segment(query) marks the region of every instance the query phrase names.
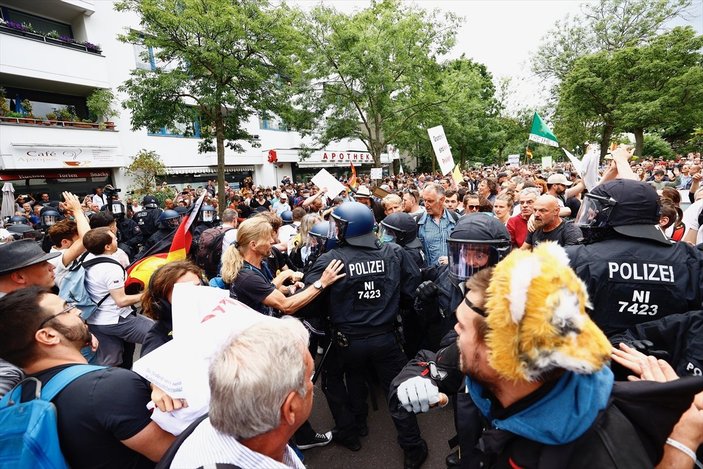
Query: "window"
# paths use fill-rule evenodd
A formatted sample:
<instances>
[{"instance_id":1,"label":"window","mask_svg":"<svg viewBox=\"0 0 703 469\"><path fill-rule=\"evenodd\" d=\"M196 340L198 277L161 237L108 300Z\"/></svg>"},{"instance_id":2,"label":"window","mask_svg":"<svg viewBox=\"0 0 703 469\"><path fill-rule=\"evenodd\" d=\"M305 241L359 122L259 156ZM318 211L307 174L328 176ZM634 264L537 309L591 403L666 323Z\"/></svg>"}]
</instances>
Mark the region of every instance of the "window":
<instances>
[{"instance_id":1,"label":"window","mask_svg":"<svg viewBox=\"0 0 703 469\"><path fill-rule=\"evenodd\" d=\"M37 118L43 118L49 113L56 113L57 110L66 109L81 119L85 119L89 117L85 97L58 94L18 88L6 87L6 95L10 109L12 112L26 113L26 109L23 108L22 103L25 99L29 101L32 107L31 114Z\"/></svg>"},{"instance_id":2,"label":"window","mask_svg":"<svg viewBox=\"0 0 703 469\"><path fill-rule=\"evenodd\" d=\"M149 132L148 135L155 136L165 136L185 138L201 138L201 132L200 121L196 116L191 123L176 123L169 127L163 127L156 132Z\"/></svg>"},{"instance_id":3,"label":"window","mask_svg":"<svg viewBox=\"0 0 703 469\"><path fill-rule=\"evenodd\" d=\"M74 38L71 26L68 24L62 23L5 7L0 7L0 12L4 21L11 21L22 24L31 25L32 29L38 33L44 35L54 31L60 36L64 36Z\"/></svg>"},{"instance_id":4,"label":"window","mask_svg":"<svg viewBox=\"0 0 703 469\"><path fill-rule=\"evenodd\" d=\"M141 44L134 44L134 47L136 66L139 69L150 70L156 70L156 64L154 55L152 47L148 47Z\"/></svg>"},{"instance_id":5,"label":"window","mask_svg":"<svg viewBox=\"0 0 703 469\"><path fill-rule=\"evenodd\" d=\"M276 116L263 114L258 117L259 119L260 129L266 130L281 131L288 131L287 127L283 120Z\"/></svg>"}]
</instances>

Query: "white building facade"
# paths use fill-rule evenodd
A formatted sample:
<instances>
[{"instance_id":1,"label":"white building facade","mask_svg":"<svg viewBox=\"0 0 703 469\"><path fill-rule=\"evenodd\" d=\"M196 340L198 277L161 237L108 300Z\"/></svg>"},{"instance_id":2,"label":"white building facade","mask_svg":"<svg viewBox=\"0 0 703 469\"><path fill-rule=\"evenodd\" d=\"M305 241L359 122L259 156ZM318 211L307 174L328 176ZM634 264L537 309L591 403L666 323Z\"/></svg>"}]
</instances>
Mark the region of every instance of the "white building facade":
<instances>
[{"instance_id":1,"label":"white building facade","mask_svg":"<svg viewBox=\"0 0 703 469\"><path fill-rule=\"evenodd\" d=\"M198 153L199 131L196 124L190 132L194 137L185 137L165 128L154 135L145 129L131 131L129 111L119 108L119 115L106 125L88 122L86 99L95 89L110 89L120 98L117 89L136 67L156 66L142 60L137 47L119 42L116 37L127 28L139 28L139 21L135 14L115 12L111 1L93 0L0 0L0 85L5 91L5 103L10 112L0 118L0 182L11 181L18 194L48 192L54 200L64 189L79 193L89 193L108 183L128 190L131 183L124 170L134 155L142 149L156 151L168 169L163 179L170 184L199 186L216 177L216 153ZM304 141L298 133L285 130L279 124L255 116L247 124L248 131L260 137L261 146L257 149L246 144L243 154L226 149L226 182L235 184L250 175L258 185L270 186L278 183L286 176L298 181L307 180L322 167L339 176L349 174L350 164L363 165L361 172L367 172L374 162L361 141L341 141L303 158L298 151ZM74 117L60 120L53 117L62 110L70 110ZM269 163L269 150L276 151L277 163ZM29 118L24 104L30 104L33 118ZM382 161L387 166L392 158L384 153Z\"/></svg>"}]
</instances>

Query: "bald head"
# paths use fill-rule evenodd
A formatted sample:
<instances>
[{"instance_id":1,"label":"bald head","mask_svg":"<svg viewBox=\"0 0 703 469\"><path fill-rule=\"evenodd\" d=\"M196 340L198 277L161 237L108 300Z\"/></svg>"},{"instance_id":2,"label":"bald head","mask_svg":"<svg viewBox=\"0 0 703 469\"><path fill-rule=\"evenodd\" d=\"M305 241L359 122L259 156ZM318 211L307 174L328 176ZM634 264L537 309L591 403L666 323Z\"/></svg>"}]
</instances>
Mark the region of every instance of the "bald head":
<instances>
[{"instance_id":1,"label":"bald head","mask_svg":"<svg viewBox=\"0 0 703 469\"><path fill-rule=\"evenodd\" d=\"M557 198L551 195L545 194L537 198L534 205L534 212L535 220L543 230L548 231L558 226L561 221L559 216L560 206Z\"/></svg>"}]
</instances>

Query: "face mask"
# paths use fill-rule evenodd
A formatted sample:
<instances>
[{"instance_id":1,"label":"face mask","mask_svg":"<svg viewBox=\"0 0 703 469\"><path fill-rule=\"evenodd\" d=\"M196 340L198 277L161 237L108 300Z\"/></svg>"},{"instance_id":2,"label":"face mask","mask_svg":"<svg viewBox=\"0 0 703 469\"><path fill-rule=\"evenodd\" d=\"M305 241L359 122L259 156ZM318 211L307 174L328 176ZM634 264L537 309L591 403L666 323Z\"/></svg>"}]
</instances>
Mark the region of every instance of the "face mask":
<instances>
[{"instance_id":1,"label":"face mask","mask_svg":"<svg viewBox=\"0 0 703 469\"><path fill-rule=\"evenodd\" d=\"M385 234L381 235L380 240L381 244L391 243L395 242L395 237L387 233L383 233Z\"/></svg>"}]
</instances>

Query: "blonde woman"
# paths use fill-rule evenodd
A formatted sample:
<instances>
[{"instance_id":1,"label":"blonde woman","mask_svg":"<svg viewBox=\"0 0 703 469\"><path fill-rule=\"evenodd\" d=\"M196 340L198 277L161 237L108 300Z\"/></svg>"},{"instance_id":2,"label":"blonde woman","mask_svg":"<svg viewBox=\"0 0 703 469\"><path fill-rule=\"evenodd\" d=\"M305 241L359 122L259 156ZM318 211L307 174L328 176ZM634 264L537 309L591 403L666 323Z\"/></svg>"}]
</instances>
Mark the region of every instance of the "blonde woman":
<instances>
[{"instance_id":1,"label":"blonde woman","mask_svg":"<svg viewBox=\"0 0 703 469\"><path fill-rule=\"evenodd\" d=\"M507 193L497 195L493 207L493 212L496 218L502 222L505 226L512 215L513 203L514 205L513 199L511 195Z\"/></svg>"},{"instance_id":2,"label":"blonde woman","mask_svg":"<svg viewBox=\"0 0 703 469\"><path fill-rule=\"evenodd\" d=\"M290 260L297 269L302 270L306 263L309 253L309 246L307 245L308 235L311 228L317 223L323 220L318 214L314 213L303 215L298 232L288 243L288 251Z\"/></svg>"},{"instance_id":3,"label":"blonde woman","mask_svg":"<svg viewBox=\"0 0 703 469\"><path fill-rule=\"evenodd\" d=\"M318 286L310 286L295 295L296 290L304 285L300 281L303 274L290 270L285 270L275 277L265 261L271 253L275 233L269 221L263 217L255 217L246 220L238 227L237 240L224 253L221 275L225 283L230 285L230 296L240 301L263 314L273 316L279 311L283 314L293 314L314 299L327 287L343 277L345 273L340 273L345 265L339 260L332 261L325 270Z\"/></svg>"}]
</instances>

